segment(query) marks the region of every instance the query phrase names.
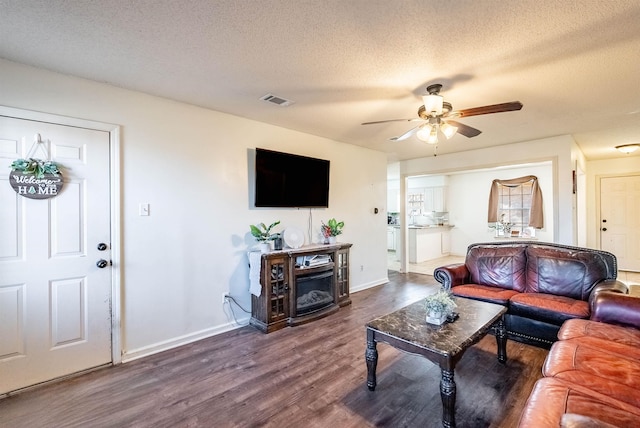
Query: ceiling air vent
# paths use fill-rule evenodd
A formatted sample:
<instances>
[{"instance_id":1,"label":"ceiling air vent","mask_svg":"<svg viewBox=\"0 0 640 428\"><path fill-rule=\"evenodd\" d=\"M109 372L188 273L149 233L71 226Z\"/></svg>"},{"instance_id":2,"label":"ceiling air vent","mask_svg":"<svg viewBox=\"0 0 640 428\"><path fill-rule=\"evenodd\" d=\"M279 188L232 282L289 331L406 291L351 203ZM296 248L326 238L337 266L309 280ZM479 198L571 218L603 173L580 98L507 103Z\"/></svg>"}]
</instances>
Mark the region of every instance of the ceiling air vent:
<instances>
[{"instance_id":1,"label":"ceiling air vent","mask_svg":"<svg viewBox=\"0 0 640 428\"><path fill-rule=\"evenodd\" d=\"M267 102L272 103L281 107L285 107L290 105L294 103L293 101L289 100L276 96L272 94L268 94L260 98L262 100Z\"/></svg>"}]
</instances>

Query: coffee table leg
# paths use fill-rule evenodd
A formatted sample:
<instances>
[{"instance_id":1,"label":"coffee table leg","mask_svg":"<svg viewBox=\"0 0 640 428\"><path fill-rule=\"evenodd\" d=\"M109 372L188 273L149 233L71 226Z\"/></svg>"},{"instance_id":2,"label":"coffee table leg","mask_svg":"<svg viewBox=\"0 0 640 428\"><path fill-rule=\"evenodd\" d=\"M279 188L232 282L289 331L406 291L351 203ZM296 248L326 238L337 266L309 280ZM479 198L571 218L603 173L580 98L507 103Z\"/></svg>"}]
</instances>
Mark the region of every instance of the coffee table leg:
<instances>
[{"instance_id":1,"label":"coffee table leg","mask_svg":"<svg viewBox=\"0 0 640 428\"><path fill-rule=\"evenodd\" d=\"M378 357L378 353L376 347L376 343L373 336L373 331L367 329L367 347L365 352L365 356L367 367L367 386L370 391L374 391L376 386L376 370Z\"/></svg>"},{"instance_id":2,"label":"coffee table leg","mask_svg":"<svg viewBox=\"0 0 640 428\"><path fill-rule=\"evenodd\" d=\"M456 390L456 386L454 380L454 370L441 369L442 376L441 378L440 387L441 397L443 405L443 410L442 423L445 428L455 428L455 412Z\"/></svg>"},{"instance_id":3,"label":"coffee table leg","mask_svg":"<svg viewBox=\"0 0 640 428\"><path fill-rule=\"evenodd\" d=\"M505 364L507 359L506 346L507 339L505 323L502 317L496 324L496 337L498 352L498 361L503 364Z\"/></svg>"}]
</instances>

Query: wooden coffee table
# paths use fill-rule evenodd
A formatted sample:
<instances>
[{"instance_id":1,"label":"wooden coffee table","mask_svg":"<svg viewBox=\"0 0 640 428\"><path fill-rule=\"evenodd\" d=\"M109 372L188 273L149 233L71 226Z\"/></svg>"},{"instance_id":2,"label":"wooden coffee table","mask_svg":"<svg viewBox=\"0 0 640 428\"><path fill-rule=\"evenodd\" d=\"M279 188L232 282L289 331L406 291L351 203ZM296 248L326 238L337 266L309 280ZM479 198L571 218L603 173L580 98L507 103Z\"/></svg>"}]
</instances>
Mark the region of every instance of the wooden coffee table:
<instances>
[{"instance_id":1,"label":"wooden coffee table","mask_svg":"<svg viewBox=\"0 0 640 428\"><path fill-rule=\"evenodd\" d=\"M376 347L378 342L384 342L398 349L414 354L420 355L439 365L441 369L440 389L443 406L442 422L444 427L455 427L455 412L456 386L454 380L454 368L466 350L485 336L490 329L495 325L498 350L498 360L502 363L506 363L506 334L503 317L507 307L459 297L456 300L459 317L456 321L438 326L425 323L426 313L423 300L419 301L390 314L375 319L366 324L367 344L365 355L368 373L367 386L372 392L376 387L376 370L378 355Z\"/></svg>"}]
</instances>

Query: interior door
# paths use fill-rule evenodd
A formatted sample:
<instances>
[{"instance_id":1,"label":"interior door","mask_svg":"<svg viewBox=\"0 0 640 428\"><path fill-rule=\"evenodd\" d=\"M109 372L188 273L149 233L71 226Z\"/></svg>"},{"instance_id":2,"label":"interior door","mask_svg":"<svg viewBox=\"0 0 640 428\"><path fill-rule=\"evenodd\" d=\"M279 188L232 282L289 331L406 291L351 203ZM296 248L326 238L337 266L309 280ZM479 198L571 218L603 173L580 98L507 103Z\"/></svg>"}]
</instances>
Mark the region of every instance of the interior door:
<instances>
[{"instance_id":1,"label":"interior door","mask_svg":"<svg viewBox=\"0 0 640 428\"><path fill-rule=\"evenodd\" d=\"M108 132L0 116L0 394L105 364L111 363L111 306L109 149L110 141ZM18 195L9 183L11 161L26 157L32 147L40 148L33 157L43 159L47 153L50 159L62 166L64 184L60 194L48 199L31 199ZM36 134L40 134L43 142L34 144ZM104 260L102 268L97 265L98 260Z\"/></svg>"},{"instance_id":2,"label":"interior door","mask_svg":"<svg viewBox=\"0 0 640 428\"><path fill-rule=\"evenodd\" d=\"M640 175L635 176L627 176L602 178L600 184L600 203L601 209L600 222L600 240L602 249L613 253L617 258L619 270L640 271Z\"/></svg>"}]
</instances>

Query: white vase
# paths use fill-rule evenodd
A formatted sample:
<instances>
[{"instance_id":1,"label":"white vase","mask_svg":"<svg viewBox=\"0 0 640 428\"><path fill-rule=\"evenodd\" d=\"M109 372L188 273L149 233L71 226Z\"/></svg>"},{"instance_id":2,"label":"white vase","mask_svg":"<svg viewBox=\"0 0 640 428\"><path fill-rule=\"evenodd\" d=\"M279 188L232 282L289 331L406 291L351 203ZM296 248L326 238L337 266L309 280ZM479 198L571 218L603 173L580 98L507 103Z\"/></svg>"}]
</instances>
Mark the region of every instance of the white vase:
<instances>
[{"instance_id":1,"label":"white vase","mask_svg":"<svg viewBox=\"0 0 640 428\"><path fill-rule=\"evenodd\" d=\"M266 253L270 251L271 249L271 244L268 242L260 242L259 245L260 250L262 253Z\"/></svg>"},{"instance_id":2,"label":"white vase","mask_svg":"<svg viewBox=\"0 0 640 428\"><path fill-rule=\"evenodd\" d=\"M447 315L446 313L438 312L427 312L426 318L426 322L432 324L437 325L441 325L446 321Z\"/></svg>"},{"instance_id":3,"label":"white vase","mask_svg":"<svg viewBox=\"0 0 640 428\"><path fill-rule=\"evenodd\" d=\"M336 244L337 240L337 237L335 236L329 236L328 239L328 244Z\"/></svg>"}]
</instances>

